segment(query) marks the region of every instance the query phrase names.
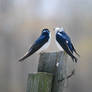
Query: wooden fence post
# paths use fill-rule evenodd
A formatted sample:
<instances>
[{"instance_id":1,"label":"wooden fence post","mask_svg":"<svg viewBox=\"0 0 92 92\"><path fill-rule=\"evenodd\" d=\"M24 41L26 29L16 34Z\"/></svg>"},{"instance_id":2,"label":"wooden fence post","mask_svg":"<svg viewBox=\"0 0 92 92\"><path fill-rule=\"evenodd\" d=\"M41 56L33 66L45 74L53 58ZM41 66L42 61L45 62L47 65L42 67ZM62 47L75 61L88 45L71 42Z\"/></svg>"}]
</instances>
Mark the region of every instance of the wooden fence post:
<instances>
[{"instance_id":1,"label":"wooden fence post","mask_svg":"<svg viewBox=\"0 0 92 92\"><path fill-rule=\"evenodd\" d=\"M67 57L66 53L62 51L63 52L57 52L45 53L41 53L40 56L38 68L38 72L43 72L52 73L53 75L52 87L52 91L50 92L63 92L64 88L65 79L64 81L65 77L66 79L67 74L66 73L66 69Z\"/></svg>"},{"instance_id":2,"label":"wooden fence post","mask_svg":"<svg viewBox=\"0 0 92 92\"><path fill-rule=\"evenodd\" d=\"M40 73L32 73L28 75L27 87L27 91L25 92L51 92L52 80L52 74L48 73L43 72L45 73L38 72Z\"/></svg>"},{"instance_id":3,"label":"wooden fence post","mask_svg":"<svg viewBox=\"0 0 92 92\"><path fill-rule=\"evenodd\" d=\"M65 83L64 79L67 75L66 74L66 61L67 57L65 53L63 52L52 52L50 53L41 53L40 56L38 68L38 73L35 74L31 73L33 74L29 74L28 78L27 87L27 92L63 92L64 88L64 83Z\"/></svg>"}]
</instances>

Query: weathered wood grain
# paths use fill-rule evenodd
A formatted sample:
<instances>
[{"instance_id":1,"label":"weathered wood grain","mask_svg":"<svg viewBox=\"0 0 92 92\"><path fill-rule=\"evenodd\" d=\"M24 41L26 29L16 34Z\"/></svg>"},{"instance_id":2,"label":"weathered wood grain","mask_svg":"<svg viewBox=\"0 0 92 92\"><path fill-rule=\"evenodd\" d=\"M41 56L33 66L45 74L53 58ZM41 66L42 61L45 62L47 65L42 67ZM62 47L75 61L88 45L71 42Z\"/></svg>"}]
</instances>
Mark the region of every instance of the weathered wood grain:
<instances>
[{"instance_id":1,"label":"weathered wood grain","mask_svg":"<svg viewBox=\"0 0 92 92\"><path fill-rule=\"evenodd\" d=\"M65 80L63 79L66 78L67 74L66 73L66 67L67 63L66 65L67 61L66 58L67 60L67 54L66 56L65 52L53 52L51 53L41 53L40 56L38 68L38 72L43 72L52 73L53 75L52 87L52 91L50 92L63 92ZM56 66L58 61L59 64L58 67Z\"/></svg>"},{"instance_id":2,"label":"weathered wood grain","mask_svg":"<svg viewBox=\"0 0 92 92\"><path fill-rule=\"evenodd\" d=\"M49 73L46 73L42 72L44 73L38 72L40 73L32 73L28 75L27 87L27 91L25 92L51 92L52 82L53 75Z\"/></svg>"}]
</instances>

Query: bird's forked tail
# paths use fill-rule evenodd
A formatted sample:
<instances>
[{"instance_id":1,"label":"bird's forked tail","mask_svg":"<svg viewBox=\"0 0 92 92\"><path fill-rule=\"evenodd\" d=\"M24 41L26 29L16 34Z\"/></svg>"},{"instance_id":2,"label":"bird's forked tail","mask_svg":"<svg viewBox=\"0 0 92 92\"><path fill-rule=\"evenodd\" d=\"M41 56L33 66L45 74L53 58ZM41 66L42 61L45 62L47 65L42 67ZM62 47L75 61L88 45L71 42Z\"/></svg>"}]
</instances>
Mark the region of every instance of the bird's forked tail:
<instances>
[{"instance_id":1,"label":"bird's forked tail","mask_svg":"<svg viewBox=\"0 0 92 92\"><path fill-rule=\"evenodd\" d=\"M19 63L20 62L24 60L31 55L31 52L27 52L24 56L19 59Z\"/></svg>"},{"instance_id":2,"label":"bird's forked tail","mask_svg":"<svg viewBox=\"0 0 92 92\"><path fill-rule=\"evenodd\" d=\"M74 55L72 58L73 62L76 62L76 64L78 60Z\"/></svg>"}]
</instances>

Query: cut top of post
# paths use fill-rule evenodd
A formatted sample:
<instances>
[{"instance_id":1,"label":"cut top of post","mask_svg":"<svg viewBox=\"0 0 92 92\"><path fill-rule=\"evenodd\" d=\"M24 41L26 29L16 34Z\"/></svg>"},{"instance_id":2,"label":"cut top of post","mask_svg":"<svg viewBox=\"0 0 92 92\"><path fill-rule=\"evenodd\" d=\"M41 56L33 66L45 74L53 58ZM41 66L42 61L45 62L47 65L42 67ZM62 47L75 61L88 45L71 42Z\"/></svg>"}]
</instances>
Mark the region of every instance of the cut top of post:
<instances>
[{"instance_id":1,"label":"cut top of post","mask_svg":"<svg viewBox=\"0 0 92 92\"><path fill-rule=\"evenodd\" d=\"M60 52L52 52L46 53L48 52L44 53L40 53L40 56L38 68L38 72L44 72L53 73L54 74L57 67L57 62L59 67L59 64L65 62L67 57L66 56L65 52L63 51ZM62 67L61 66L61 68L62 68Z\"/></svg>"}]
</instances>

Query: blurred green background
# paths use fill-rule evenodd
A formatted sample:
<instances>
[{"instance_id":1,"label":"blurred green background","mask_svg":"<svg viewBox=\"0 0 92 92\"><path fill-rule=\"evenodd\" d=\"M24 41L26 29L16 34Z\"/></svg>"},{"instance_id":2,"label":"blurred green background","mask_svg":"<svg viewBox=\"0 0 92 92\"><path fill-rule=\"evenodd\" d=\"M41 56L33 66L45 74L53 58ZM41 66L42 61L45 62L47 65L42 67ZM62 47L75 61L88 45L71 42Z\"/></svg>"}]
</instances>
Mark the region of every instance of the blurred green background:
<instances>
[{"instance_id":1,"label":"blurred green background","mask_svg":"<svg viewBox=\"0 0 92 92\"><path fill-rule=\"evenodd\" d=\"M57 51L57 48L53 39L54 39L54 33L53 28L57 27L61 27L63 26L65 30L70 36L71 37L76 48L80 54L81 57L78 62L75 76L71 78L68 82L68 86L65 90L65 92L92 92L92 60L92 10L92 0L0 0L0 92L26 92L27 77L29 72L36 72L38 64L39 56L38 54L35 54L27 59L26 62L22 63L18 63L18 60L28 49L37 38L40 34L42 29L45 28L49 28L51 31L53 36L52 37L52 41L50 46L47 51ZM71 59L69 60L68 61L68 67L70 66L67 71L71 71L71 67L72 63Z\"/></svg>"}]
</instances>

